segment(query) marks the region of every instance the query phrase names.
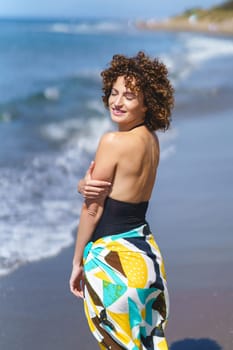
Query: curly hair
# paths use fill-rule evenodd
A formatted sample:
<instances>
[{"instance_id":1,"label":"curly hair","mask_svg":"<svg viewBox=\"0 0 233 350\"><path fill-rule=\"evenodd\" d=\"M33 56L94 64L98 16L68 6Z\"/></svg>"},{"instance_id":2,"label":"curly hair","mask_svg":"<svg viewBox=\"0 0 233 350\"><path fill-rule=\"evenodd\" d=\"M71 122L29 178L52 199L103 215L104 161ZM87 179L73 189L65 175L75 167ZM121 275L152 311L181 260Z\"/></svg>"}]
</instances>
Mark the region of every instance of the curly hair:
<instances>
[{"instance_id":1,"label":"curly hair","mask_svg":"<svg viewBox=\"0 0 233 350\"><path fill-rule=\"evenodd\" d=\"M118 54L113 56L112 60L110 63L110 67L102 71L101 74L103 81L103 89L104 94L102 97L104 104L108 109L109 106L108 101L114 83L119 76L124 76L126 87L131 89L133 91L142 91L144 98L144 103L147 108L145 119L145 124L151 131L160 130L166 130L169 128L171 119L171 111L174 106L174 90L168 78L168 71L165 65L157 59L152 59L140 50L135 57L131 57L129 58L123 55Z\"/></svg>"}]
</instances>

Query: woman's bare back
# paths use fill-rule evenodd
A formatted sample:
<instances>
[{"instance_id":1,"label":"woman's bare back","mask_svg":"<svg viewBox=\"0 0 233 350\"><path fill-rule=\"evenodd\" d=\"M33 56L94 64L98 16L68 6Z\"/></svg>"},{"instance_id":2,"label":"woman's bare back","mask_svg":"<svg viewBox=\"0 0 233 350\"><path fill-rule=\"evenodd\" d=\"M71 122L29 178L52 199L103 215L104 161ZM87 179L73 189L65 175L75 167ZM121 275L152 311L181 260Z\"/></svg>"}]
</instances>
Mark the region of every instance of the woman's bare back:
<instances>
[{"instance_id":1,"label":"woman's bare back","mask_svg":"<svg viewBox=\"0 0 233 350\"><path fill-rule=\"evenodd\" d=\"M137 128L127 132L117 132L116 135L118 139L119 155L113 181L113 185L110 197L123 201L135 203L149 200L154 184L156 176L156 173L159 161L159 143L156 134L152 133L144 126L143 127Z\"/></svg>"}]
</instances>

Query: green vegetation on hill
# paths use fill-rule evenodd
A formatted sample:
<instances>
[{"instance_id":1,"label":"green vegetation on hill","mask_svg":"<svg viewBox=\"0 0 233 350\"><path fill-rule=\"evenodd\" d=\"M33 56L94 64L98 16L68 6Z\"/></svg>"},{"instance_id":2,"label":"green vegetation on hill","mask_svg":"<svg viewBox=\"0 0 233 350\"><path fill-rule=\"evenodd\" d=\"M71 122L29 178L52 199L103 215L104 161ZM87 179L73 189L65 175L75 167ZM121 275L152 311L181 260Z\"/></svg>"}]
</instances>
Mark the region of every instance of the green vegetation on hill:
<instances>
[{"instance_id":1,"label":"green vegetation on hill","mask_svg":"<svg viewBox=\"0 0 233 350\"><path fill-rule=\"evenodd\" d=\"M162 21L152 20L145 22L138 22L137 25L140 28L144 29L157 30L180 31L202 32L210 34L219 35L229 35L233 36L233 0L229 0L231 1L226 1L219 5L206 10L199 7L192 8L187 10L183 13L179 15L171 17L167 20Z\"/></svg>"},{"instance_id":2,"label":"green vegetation on hill","mask_svg":"<svg viewBox=\"0 0 233 350\"><path fill-rule=\"evenodd\" d=\"M230 0L223 3L224 4L214 7L216 9L229 10L233 10L233 0Z\"/></svg>"},{"instance_id":3,"label":"green vegetation on hill","mask_svg":"<svg viewBox=\"0 0 233 350\"><path fill-rule=\"evenodd\" d=\"M231 19L233 18L233 0L229 0L220 5L211 8L207 10L205 10L199 7L197 8L193 8L186 11L181 15L177 16L177 18L186 18L191 16L194 15L196 16L198 20L206 20L216 22L220 22Z\"/></svg>"}]
</instances>

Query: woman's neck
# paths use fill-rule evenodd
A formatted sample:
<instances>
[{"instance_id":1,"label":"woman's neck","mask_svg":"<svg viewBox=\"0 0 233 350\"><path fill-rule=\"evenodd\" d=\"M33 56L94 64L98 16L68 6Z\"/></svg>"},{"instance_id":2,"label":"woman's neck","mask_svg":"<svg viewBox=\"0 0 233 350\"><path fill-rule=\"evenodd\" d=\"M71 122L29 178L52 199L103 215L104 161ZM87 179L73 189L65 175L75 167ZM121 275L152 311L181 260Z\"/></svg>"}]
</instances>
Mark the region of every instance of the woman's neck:
<instances>
[{"instance_id":1,"label":"woman's neck","mask_svg":"<svg viewBox=\"0 0 233 350\"><path fill-rule=\"evenodd\" d=\"M119 131L130 131L134 129L139 127L144 126L146 125L145 121L143 121L139 123L132 126L121 128L119 125Z\"/></svg>"},{"instance_id":2,"label":"woman's neck","mask_svg":"<svg viewBox=\"0 0 233 350\"><path fill-rule=\"evenodd\" d=\"M145 125L145 121L142 122L138 124L137 124L129 129L129 131L141 126L144 126Z\"/></svg>"}]
</instances>

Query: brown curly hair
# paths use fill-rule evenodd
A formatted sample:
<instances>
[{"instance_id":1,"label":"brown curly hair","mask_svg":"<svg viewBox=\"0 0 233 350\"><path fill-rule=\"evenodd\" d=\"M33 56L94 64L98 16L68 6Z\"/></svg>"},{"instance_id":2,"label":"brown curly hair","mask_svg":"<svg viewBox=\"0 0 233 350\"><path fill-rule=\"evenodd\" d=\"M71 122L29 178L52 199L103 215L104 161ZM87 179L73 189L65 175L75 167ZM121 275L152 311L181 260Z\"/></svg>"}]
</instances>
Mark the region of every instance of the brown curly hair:
<instances>
[{"instance_id":1,"label":"brown curly hair","mask_svg":"<svg viewBox=\"0 0 233 350\"><path fill-rule=\"evenodd\" d=\"M112 60L110 63L110 67L102 71L101 75L103 79L103 89L104 94L102 97L104 104L108 109L109 106L108 101L114 83L119 76L125 76L126 87L127 87L134 91L142 91L144 98L144 103L147 108L145 122L148 128L153 131L156 130L166 130L169 128L171 119L171 111L174 105L174 90L168 78L168 71L165 65L157 59L152 59L143 52L139 51L136 56L129 58L123 55L118 54L113 56Z\"/></svg>"}]
</instances>

